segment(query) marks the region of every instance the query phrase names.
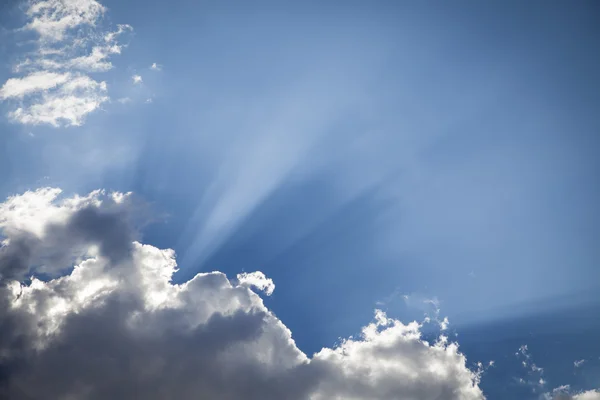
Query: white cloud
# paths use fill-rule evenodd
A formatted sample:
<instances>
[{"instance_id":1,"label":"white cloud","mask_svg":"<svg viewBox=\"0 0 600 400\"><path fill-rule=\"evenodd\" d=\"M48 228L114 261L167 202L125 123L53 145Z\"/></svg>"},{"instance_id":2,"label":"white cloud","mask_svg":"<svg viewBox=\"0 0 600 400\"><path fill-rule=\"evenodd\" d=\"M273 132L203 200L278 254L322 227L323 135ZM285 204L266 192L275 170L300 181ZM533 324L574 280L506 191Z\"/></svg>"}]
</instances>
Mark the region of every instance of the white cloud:
<instances>
[{"instance_id":1,"label":"white cloud","mask_svg":"<svg viewBox=\"0 0 600 400\"><path fill-rule=\"evenodd\" d=\"M268 278L260 271L249 273L245 273L237 274L237 278L240 285L245 285L256 288L262 291L269 296L274 292L275 286L272 280Z\"/></svg>"},{"instance_id":2,"label":"white cloud","mask_svg":"<svg viewBox=\"0 0 600 400\"><path fill-rule=\"evenodd\" d=\"M112 68L112 63L106 59L112 54L120 54L121 50L121 47L117 45L113 45L109 46L94 46L90 54L74 58L68 62L68 67L91 71L106 71Z\"/></svg>"},{"instance_id":3,"label":"white cloud","mask_svg":"<svg viewBox=\"0 0 600 400\"><path fill-rule=\"evenodd\" d=\"M448 317L444 317L439 323L440 329L443 331L447 330L449 325L449 321Z\"/></svg>"},{"instance_id":4,"label":"white cloud","mask_svg":"<svg viewBox=\"0 0 600 400\"><path fill-rule=\"evenodd\" d=\"M578 392L580 393L573 393L569 385L562 385L552 390L552 392L543 393L542 398L545 400L600 400L600 389Z\"/></svg>"},{"instance_id":5,"label":"white cloud","mask_svg":"<svg viewBox=\"0 0 600 400\"><path fill-rule=\"evenodd\" d=\"M31 21L24 28L35 31L40 35L40 39L44 41L57 42L64 39L68 31L83 25L94 26L105 11L106 10L101 4L94 0L48 0L44 1L33 1L26 12Z\"/></svg>"},{"instance_id":6,"label":"white cloud","mask_svg":"<svg viewBox=\"0 0 600 400\"><path fill-rule=\"evenodd\" d=\"M576 368L580 367L584 364L586 360L584 359L580 359L582 360L578 360L574 361L574 367Z\"/></svg>"},{"instance_id":7,"label":"white cloud","mask_svg":"<svg viewBox=\"0 0 600 400\"><path fill-rule=\"evenodd\" d=\"M67 73L58 73L43 71L37 71L23 78L12 78L6 81L0 89L0 99L18 98L22 98L27 95L38 92L45 91L63 84L71 78L71 74Z\"/></svg>"},{"instance_id":8,"label":"white cloud","mask_svg":"<svg viewBox=\"0 0 600 400\"><path fill-rule=\"evenodd\" d=\"M136 84L141 84L143 81L142 77L139 75L133 75L132 78L133 83Z\"/></svg>"},{"instance_id":9,"label":"white cloud","mask_svg":"<svg viewBox=\"0 0 600 400\"><path fill-rule=\"evenodd\" d=\"M158 63L153 63L150 68L152 70L157 71L161 71L162 69L162 65L156 64Z\"/></svg>"},{"instance_id":10,"label":"white cloud","mask_svg":"<svg viewBox=\"0 0 600 400\"><path fill-rule=\"evenodd\" d=\"M82 124L86 115L100 107L100 105L108 100L106 93L107 89L105 82L98 82L84 75L72 76L67 82L60 86L57 90L43 93L40 98L41 100L28 106L20 107L9 113L9 118L20 123L36 125L45 123L57 127L63 124L77 126Z\"/></svg>"},{"instance_id":11,"label":"white cloud","mask_svg":"<svg viewBox=\"0 0 600 400\"><path fill-rule=\"evenodd\" d=\"M600 390L592 390L580 393L573 396L573 400L600 400Z\"/></svg>"},{"instance_id":12,"label":"white cloud","mask_svg":"<svg viewBox=\"0 0 600 400\"><path fill-rule=\"evenodd\" d=\"M297 348L288 329L265 306L261 298L250 287L272 292L275 284L260 272L239 274L235 283L219 272L203 273L182 284L173 284L170 279L176 269L175 252L137 243L127 222L134 207L130 196L96 191L86 196L59 200L60 190L43 189L10 198L0 206L0 228L6 240L0 250L0 320L3 330L0 340L3 374L0 396L8 398L147 399L177 398L182 399L212 398L227 399L423 399L472 400L484 398L478 386L480 373L469 370L458 346L442 336L433 345L422 340L418 322L404 324L377 310L374 321L363 328L361 338L345 340L339 347L324 349L309 358ZM44 282L34 277L28 285L19 282L23 276L36 273L46 264L59 265L59 260L66 267L75 264L68 274Z\"/></svg>"},{"instance_id":13,"label":"white cloud","mask_svg":"<svg viewBox=\"0 0 600 400\"><path fill-rule=\"evenodd\" d=\"M116 31L107 31L100 26L100 21L106 10L101 4L94 0L74 1L70 0L31 1L25 13L29 21L22 29L38 32L39 37L35 51L13 67L14 72L23 76L8 79L0 90L0 100L12 100L14 104L8 115L12 121L24 124L49 124L56 127L62 125L82 125L87 115L99 108L101 104L109 100L106 83L91 78L87 73L107 71L113 67L109 57L121 53L123 46L116 41L120 34L133 29L128 25L119 25Z\"/></svg>"}]
</instances>

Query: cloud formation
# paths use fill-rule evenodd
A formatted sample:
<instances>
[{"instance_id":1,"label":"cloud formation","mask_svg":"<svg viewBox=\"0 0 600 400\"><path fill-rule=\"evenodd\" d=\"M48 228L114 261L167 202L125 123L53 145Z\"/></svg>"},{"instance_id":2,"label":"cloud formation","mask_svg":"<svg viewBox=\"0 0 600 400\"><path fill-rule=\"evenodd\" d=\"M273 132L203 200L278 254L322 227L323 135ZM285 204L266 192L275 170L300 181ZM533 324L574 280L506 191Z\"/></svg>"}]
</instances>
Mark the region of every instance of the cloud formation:
<instances>
[{"instance_id":1,"label":"cloud formation","mask_svg":"<svg viewBox=\"0 0 600 400\"><path fill-rule=\"evenodd\" d=\"M569 385L563 385L553 390L552 393L546 393L544 396L544 400L600 400L600 390L591 390L573 394L574 393L570 393L570 389Z\"/></svg>"},{"instance_id":2,"label":"cloud formation","mask_svg":"<svg viewBox=\"0 0 600 400\"><path fill-rule=\"evenodd\" d=\"M350 338L334 348L325 348L310 358L297 348L288 329L264 304L254 288L269 294L275 289L273 282L260 272L238 274L236 282L219 272L203 273L178 286L170 282L177 265L174 252L139 243L129 222L133 207L130 195L95 191L86 196L59 199L60 190L47 188L12 197L0 205L0 227L4 240L0 252L0 396L15 399L41 398L114 399L212 398L227 399L451 399L473 400L485 398L478 386L479 374L468 369L458 346L442 336L434 343L426 343L421 336L419 322L404 324L377 310L373 322L364 327L360 338ZM71 269L52 279L42 280L33 276L28 284L21 277L46 270L57 271L60 263Z\"/></svg>"},{"instance_id":3,"label":"cloud formation","mask_svg":"<svg viewBox=\"0 0 600 400\"><path fill-rule=\"evenodd\" d=\"M123 46L117 40L122 33L133 30L129 25L119 25L116 31L104 30L100 22L107 9L95 0L76 1L66 0L44 0L30 2L25 12L29 22L19 30L25 32L34 32L37 36L34 49L26 58L14 66L13 70L18 76L8 79L0 89L0 101L10 101L15 105L7 116L14 122L33 125L46 124L56 127L61 126L82 125L87 115L97 109L105 102L109 100L106 82L96 80L90 76L91 73L108 71L113 67L109 57L121 53Z\"/></svg>"}]
</instances>

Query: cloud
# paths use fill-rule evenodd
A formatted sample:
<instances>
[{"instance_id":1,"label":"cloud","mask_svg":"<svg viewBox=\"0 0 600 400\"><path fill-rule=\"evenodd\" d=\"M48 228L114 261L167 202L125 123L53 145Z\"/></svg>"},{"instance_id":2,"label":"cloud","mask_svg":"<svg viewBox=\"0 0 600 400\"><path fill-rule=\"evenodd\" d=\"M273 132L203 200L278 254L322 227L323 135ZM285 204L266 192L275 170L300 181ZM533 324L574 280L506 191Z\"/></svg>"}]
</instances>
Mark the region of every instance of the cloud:
<instances>
[{"instance_id":1,"label":"cloud","mask_svg":"<svg viewBox=\"0 0 600 400\"><path fill-rule=\"evenodd\" d=\"M0 397L15 399L39 398L116 399L142 398L147 399L179 398L260 399L484 399L479 385L479 374L469 370L457 344L451 343L443 336L430 345L421 338L419 322L404 324L377 310L373 322L364 327L360 338L344 340L337 348L325 348L310 358L297 348L290 332L264 304L252 287L271 293L276 286L260 272L238 274L236 283L219 272L202 273L182 284L172 284L171 278L177 267L174 252L139 243L129 221L134 208L130 194L112 194L96 191L87 195L60 199L61 190L46 188L12 197L0 205L0 229L4 238L0 262ZM35 277L45 266L62 264L70 270L57 277L43 281ZM34 274L29 283L22 283L24 274Z\"/></svg>"},{"instance_id":2,"label":"cloud","mask_svg":"<svg viewBox=\"0 0 600 400\"><path fill-rule=\"evenodd\" d=\"M553 391L543 395L544 400L600 400L600 390L594 390L584 391L577 393L572 393L569 385L564 385L557 388L553 389Z\"/></svg>"},{"instance_id":3,"label":"cloud","mask_svg":"<svg viewBox=\"0 0 600 400\"><path fill-rule=\"evenodd\" d=\"M85 116L99 107L110 98L106 95L107 87L105 82L98 82L84 75L78 75L71 78L56 90L50 93L45 93L41 96L40 101L34 103L28 106L20 107L13 111L9 112L9 118L14 121L24 124L38 125L39 124L47 124L57 127L64 123L67 125L77 126L82 125L85 120Z\"/></svg>"},{"instance_id":4,"label":"cloud","mask_svg":"<svg viewBox=\"0 0 600 400\"><path fill-rule=\"evenodd\" d=\"M110 57L121 52L124 46L117 41L120 35L133 29L128 25L118 25L117 31L110 31L99 25L107 9L95 0L76 1L66 0L47 0L45 1L32 1L25 12L28 22L20 31L33 31L38 35L34 50L23 60L14 65L13 71L21 76L8 79L0 89L0 100L13 102L13 109L8 112L9 119L17 123L34 125L47 124L54 126L77 126L83 124L87 115L96 110L105 102L109 100L106 83L92 78L88 73L109 71L113 66Z\"/></svg>"},{"instance_id":5,"label":"cloud","mask_svg":"<svg viewBox=\"0 0 600 400\"><path fill-rule=\"evenodd\" d=\"M82 25L95 26L97 22L106 9L95 0L74 1L64 0L48 0L44 1L37 1L32 2L26 13L31 20L24 28L35 31L40 35L40 39L45 42L58 42L64 40L69 31Z\"/></svg>"},{"instance_id":6,"label":"cloud","mask_svg":"<svg viewBox=\"0 0 600 400\"><path fill-rule=\"evenodd\" d=\"M538 366L533 362L531 354L527 345L522 345L515 354L521 361L522 366L526 369L529 379L518 378L520 383L530 386L533 392L542 393L538 396L540 400L600 400L600 393L599 389L586 391L574 392L569 385L562 385L553 389L549 392L544 392L548 383L543 377L544 373L544 369ZM582 365L585 360L580 360L574 362L576 368Z\"/></svg>"},{"instance_id":7,"label":"cloud","mask_svg":"<svg viewBox=\"0 0 600 400\"><path fill-rule=\"evenodd\" d=\"M162 69L162 65L156 64L158 63L153 63L150 68L152 70L157 71L161 71Z\"/></svg>"},{"instance_id":8,"label":"cloud","mask_svg":"<svg viewBox=\"0 0 600 400\"><path fill-rule=\"evenodd\" d=\"M272 280L268 278L260 271L249 273L245 273L237 274L237 278L240 285L246 285L250 287L254 287L262 291L269 296L274 292L275 286Z\"/></svg>"},{"instance_id":9,"label":"cloud","mask_svg":"<svg viewBox=\"0 0 600 400\"><path fill-rule=\"evenodd\" d=\"M4 100L11 98L22 98L27 95L32 93L49 90L65 83L70 80L72 74L66 73L58 73L43 71L37 71L23 78L12 78L6 81L0 90L0 99Z\"/></svg>"},{"instance_id":10,"label":"cloud","mask_svg":"<svg viewBox=\"0 0 600 400\"><path fill-rule=\"evenodd\" d=\"M600 390L592 390L580 393L573 396L573 400L600 400Z\"/></svg>"},{"instance_id":11,"label":"cloud","mask_svg":"<svg viewBox=\"0 0 600 400\"><path fill-rule=\"evenodd\" d=\"M20 280L27 274L31 272L57 273L72 265L73 261L88 254L92 245L96 249L95 253L109 258L112 263L118 263L125 259L129 251L130 243L133 239L129 234L125 212L131 203L122 199L119 203L112 197L103 198L104 192L96 191L85 197L79 197L53 205L60 192L56 189L43 189L35 192L27 192L20 196L11 197L0 206L0 228L7 238L0 250L0 276L4 279L15 279ZM33 271L31 265L38 265Z\"/></svg>"},{"instance_id":12,"label":"cloud","mask_svg":"<svg viewBox=\"0 0 600 400\"><path fill-rule=\"evenodd\" d=\"M143 81L142 77L139 75L133 75L132 78L133 83L136 84L141 84Z\"/></svg>"}]
</instances>

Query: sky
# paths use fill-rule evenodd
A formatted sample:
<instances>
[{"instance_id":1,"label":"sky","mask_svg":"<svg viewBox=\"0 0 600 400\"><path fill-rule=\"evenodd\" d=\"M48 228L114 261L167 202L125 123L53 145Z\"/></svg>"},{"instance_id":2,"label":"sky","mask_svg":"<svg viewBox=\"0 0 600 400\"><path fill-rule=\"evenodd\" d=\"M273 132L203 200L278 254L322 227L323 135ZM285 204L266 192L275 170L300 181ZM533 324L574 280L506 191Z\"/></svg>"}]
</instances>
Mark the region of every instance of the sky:
<instances>
[{"instance_id":1,"label":"sky","mask_svg":"<svg viewBox=\"0 0 600 400\"><path fill-rule=\"evenodd\" d=\"M413 2L133 1L100 0L9 0L0 7L0 395L18 399L56 398L385 399L600 400L600 83L600 9L595 1Z\"/></svg>"}]
</instances>

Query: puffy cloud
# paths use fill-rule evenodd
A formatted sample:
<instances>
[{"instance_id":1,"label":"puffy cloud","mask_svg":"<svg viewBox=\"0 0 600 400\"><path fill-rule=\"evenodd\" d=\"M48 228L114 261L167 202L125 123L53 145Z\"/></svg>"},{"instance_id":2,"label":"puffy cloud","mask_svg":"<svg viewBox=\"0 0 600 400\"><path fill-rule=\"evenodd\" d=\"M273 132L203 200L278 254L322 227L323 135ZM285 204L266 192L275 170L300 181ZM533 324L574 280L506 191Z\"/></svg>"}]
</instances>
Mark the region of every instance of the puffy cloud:
<instances>
[{"instance_id":1,"label":"puffy cloud","mask_svg":"<svg viewBox=\"0 0 600 400\"><path fill-rule=\"evenodd\" d=\"M127 257L133 238L129 233L126 211L131 202L117 202L111 197L102 198L104 192L96 191L85 197L77 197L53 204L61 190L47 188L10 198L0 206L0 228L6 237L0 250L0 278L20 280L26 274L32 272L56 273L72 265L73 261L85 256L91 251L105 256L113 263L118 263Z\"/></svg>"},{"instance_id":2,"label":"puffy cloud","mask_svg":"<svg viewBox=\"0 0 600 400\"><path fill-rule=\"evenodd\" d=\"M363 328L361 340L346 340L338 348L322 350L313 357L312 364L325 378L318 383L318 388L312 399L480 399L484 397L476 384L478 377L464 367L466 358L458 352L457 344L449 344L443 335L435 344L431 345L421 340L419 331L420 325L415 322L405 325L399 321L388 318L383 312L378 311L374 322Z\"/></svg>"},{"instance_id":3,"label":"puffy cloud","mask_svg":"<svg viewBox=\"0 0 600 400\"><path fill-rule=\"evenodd\" d=\"M143 81L142 77L139 75L133 75L132 78L133 83L136 84L141 84Z\"/></svg>"},{"instance_id":4,"label":"puffy cloud","mask_svg":"<svg viewBox=\"0 0 600 400\"><path fill-rule=\"evenodd\" d=\"M121 34L132 29L130 25L118 25L117 31L107 31L99 26L102 17L106 10L101 4L94 0L74 1L70 0L31 1L25 13L29 21L21 30L37 32L38 36L35 51L27 58L14 66L14 71L23 76L8 79L0 89L0 100L12 100L15 104L8 116L12 121L24 124L48 124L53 126L66 125L81 125L88 114L96 110L105 102L109 100L106 83L92 78L87 73L107 71L113 67L109 57L115 54L120 54L123 47L117 40Z\"/></svg>"},{"instance_id":5,"label":"puffy cloud","mask_svg":"<svg viewBox=\"0 0 600 400\"><path fill-rule=\"evenodd\" d=\"M152 70L157 71L161 71L162 69L162 65L160 65L155 62L154 64L153 62L150 68Z\"/></svg>"},{"instance_id":6,"label":"puffy cloud","mask_svg":"<svg viewBox=\"0 0 600 400\"><path fill-rule=\"evenodd\" d=\"M288 329L264 304L260 296L250 288L257 288L269 294L274 290L274 283L260 272L238 274L237 281L231 281L221 272L200 273L184 284L172 284L171 278L176 269L175 252L139 243L135 239L131 214L135 209L131 195L96 191L88 195L61 199L59 189L41 189L10 198L0 206L0 229L4 238L0 257L0 397L15 399L41 398L84 399L174 398L265 399L483 399L478 372L470 371L456 344L442 336L433 344L423 341L418 322L404 324L377 310L374 321L364 327L360 338L346 340L336 348L325 348L310 358L297 348ZM60 265L71 269L52 279L41 280L34 276L42 271L58 271ZM23 283L21 276L34 274L29 283Z\"/></svg>"},{"instance_id":7,"label":"puffy cloud","mask_svg":"<svg viewBox=\"0 0 600 400\"><path fill-rule=\"evenodd\" d=\"M245 285L256 288L262 291L269 296L274 292L275 286L272 280L268 278L260 271L249 273L245 273L237 274L238 281L241 285Z\"/></svg>"},{"instance_id":8,"label":"puffy cloud","mask_svg":"<svg viewBox=\"0 0 600 400\"><path fill-rule=\"evenodd\" d=\"M546 400L600 400L600 390L593 390L585 391L578 393L571 393L571 389L569 385L564 385L554 389L551 393L545 393L543 397Z\"/></svg>"},{"instance_id":9,"label":"puffy cloud","mask_svg":"<svg viewBox=\"0 0 600 400\"><path fill-rule=\"evenodd\" d=\"M600 390L592 390L580 393L573 396L573 400L600 400Z\"/></svg>"}]
</instances>

